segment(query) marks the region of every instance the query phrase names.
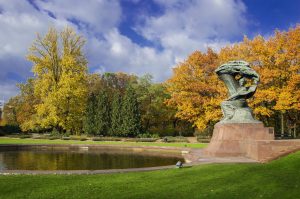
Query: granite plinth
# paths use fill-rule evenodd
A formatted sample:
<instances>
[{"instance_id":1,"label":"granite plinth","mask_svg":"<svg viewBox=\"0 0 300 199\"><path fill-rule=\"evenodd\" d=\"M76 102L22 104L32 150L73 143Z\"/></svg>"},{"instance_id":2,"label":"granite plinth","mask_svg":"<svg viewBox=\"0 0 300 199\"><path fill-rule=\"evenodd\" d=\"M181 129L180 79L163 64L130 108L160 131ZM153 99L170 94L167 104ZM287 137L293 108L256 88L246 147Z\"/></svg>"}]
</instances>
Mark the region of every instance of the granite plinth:
<instances>
[{"instance_id":1,"label":"granite plinth","mask_svg":"<svg viewBox=\"0 0 300 199\"><path fill-rule=\"evenodd\" d=\"M266 162L288 154L295 151L300 150L300 139L296 140L274 140L274 128L264 127L263 123L219 123L215 125L212 139L208 147L204 150L204 154L208 156L217 157L243 157L250 158L257 161L262 162Z\"/></svg>"},{"instance_id":2,"label":"granite plinth","mask_svg":"<svg viewBox=\"0 0 300 199\"><path fill-rule=\"evenodd\" d=\"M252 149L251 144L253 141L262 140L274 140L274 132L273 128L268 128L264 127L263 123L217 123L214 128L213 136L209 145L203 153L209 156L222 157L233 157L240 156L249 157L249 153Z\"/></svg>"}]
</instances>

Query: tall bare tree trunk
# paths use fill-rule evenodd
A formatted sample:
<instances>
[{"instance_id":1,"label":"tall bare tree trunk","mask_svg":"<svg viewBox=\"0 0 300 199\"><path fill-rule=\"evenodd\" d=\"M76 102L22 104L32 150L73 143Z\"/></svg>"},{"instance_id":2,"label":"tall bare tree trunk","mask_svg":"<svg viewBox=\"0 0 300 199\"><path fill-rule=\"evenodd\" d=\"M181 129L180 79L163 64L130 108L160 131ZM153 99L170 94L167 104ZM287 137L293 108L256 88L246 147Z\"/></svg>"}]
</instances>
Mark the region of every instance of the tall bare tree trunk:
<instances>
[{"instance_id":1,"label":"tall bare tree trunk","mask_svg":"<svg viewBox=\"0 0 300 199\"><path fill-rule=\"evenodd\" d=\"M284 137L284 115L281 111L281 137Z\"/></svg>"}]
</instances>

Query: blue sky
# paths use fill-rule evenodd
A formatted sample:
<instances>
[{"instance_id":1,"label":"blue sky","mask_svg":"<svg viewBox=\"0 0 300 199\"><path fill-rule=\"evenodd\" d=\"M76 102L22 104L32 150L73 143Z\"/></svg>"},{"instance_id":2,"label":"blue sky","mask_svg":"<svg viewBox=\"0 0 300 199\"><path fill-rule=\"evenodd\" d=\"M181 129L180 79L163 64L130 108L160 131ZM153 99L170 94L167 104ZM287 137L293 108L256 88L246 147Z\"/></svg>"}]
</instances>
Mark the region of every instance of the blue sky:
<instances>
[{"instance_id":1,"label":"blue sky","mask_svg":"<svg viewBox=\"0 0 300 199\"><path fill-rule=\"evenodd\" d=\"M244 35L251 38L259 34L267 37L273 34L275 29L286 30L300 22L300 1L295 0L169 0L0 0L0 95L0 99L4 98L6 100L17 93L16 83L23 82L32 75L31 70L32 64L25 59L28 49L37 33L45 34L51 25L61 29L66 26L72 26L78 33L83 35L88 40L84 50L89 62L89 71L97 73L121 71L141 75L148 73L153 75L155 81L164 81L171 76L173 67L179 62L183 60L192 52L196 50L205 51L208 46L217 50L231 43L241 41Z\"/></svg>"}]
</instances>

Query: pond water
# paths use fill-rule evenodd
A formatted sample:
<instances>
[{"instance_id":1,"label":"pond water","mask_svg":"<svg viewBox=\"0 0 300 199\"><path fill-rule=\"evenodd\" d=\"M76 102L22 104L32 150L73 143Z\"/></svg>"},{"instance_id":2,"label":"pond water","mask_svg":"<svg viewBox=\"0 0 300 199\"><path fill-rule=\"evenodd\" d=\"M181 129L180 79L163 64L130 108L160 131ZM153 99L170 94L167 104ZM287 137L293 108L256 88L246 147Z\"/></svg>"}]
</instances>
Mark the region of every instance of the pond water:
<instances>
[{"instance_id":1,"label":"pond water","mask_svg":"<svg viewBox=\"0 0 300 199\"><path fill-rule=\"evenodd\" d=\"M107 149L91 150L80 150L78 149L74 150L48 149L38 148L16 149L11 149L0 147L0 170L97 170L116 169L135 168L150 167L170 165L175 165L178 160L184 162L184 159L180 156L176 156L164 155L160 153L144 152L136 152L128 150L118 150L106 148Z\"/></svg>"}]
</instances>

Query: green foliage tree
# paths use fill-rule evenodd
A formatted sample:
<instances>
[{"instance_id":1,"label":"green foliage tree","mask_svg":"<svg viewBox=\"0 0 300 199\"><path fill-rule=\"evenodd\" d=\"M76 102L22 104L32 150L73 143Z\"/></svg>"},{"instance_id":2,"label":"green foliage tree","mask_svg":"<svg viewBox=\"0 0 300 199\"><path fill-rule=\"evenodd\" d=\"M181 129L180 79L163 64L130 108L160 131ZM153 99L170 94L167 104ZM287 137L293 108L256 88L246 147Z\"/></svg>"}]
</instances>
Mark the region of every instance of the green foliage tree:
<instances>
[{"instance_id":1,"label":"green foliage tree","mask_svg":"<svg viewBox=\"0 0 300 199\"><path fill-rule=\"evenodd\" d=\"M142 132L141 131L141 119L139 107L136 94L132 86L128 86L125 93L124 97L122 101L122 112L121 110L123 120L122 125L122 135L125 136L130 136L132 137L137 135Z\"/></svg>"},{"instance_id":2,"label":"green foliage tree","mask_svg":"<svg viewBox=\"0 0 300 199\"><path fill-rule=\"evenodd\" d=\"M95 94L91 93L93 94L89 95L88 101L87 104L86 113L83 128L84 126L84 132L90 135L94 135L96 134L95 123L95 118L97 107L97 100Z\"/></svg>"},{"instance_id":3,"label":"green foliage tree","mask_svg":"<svg viewBox=\"0 0 300 199\"><path fill-rule=\"evenodd\" d=\"M95 115L95 124L94 122L95 127L95 131L97 135L108 135L108 134L110 127L110 104L108 98L107 92L106 90L102 90L97 97L97 101Z\"/></svg>"},{"instance_id":4,"label":"green foliage tree","mask_svg":"<svg viewBox=\"0 0 300 199\"><path fill-rule=\"evenodd\" d=\"M122 109L121 105L122 101L122 98L119 92L116 92L113 99L111 109L111 127L109 132L111 136L121 136L122 134L122 112L121 114Z\"/></svg>"}]
</instances>

